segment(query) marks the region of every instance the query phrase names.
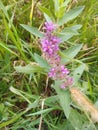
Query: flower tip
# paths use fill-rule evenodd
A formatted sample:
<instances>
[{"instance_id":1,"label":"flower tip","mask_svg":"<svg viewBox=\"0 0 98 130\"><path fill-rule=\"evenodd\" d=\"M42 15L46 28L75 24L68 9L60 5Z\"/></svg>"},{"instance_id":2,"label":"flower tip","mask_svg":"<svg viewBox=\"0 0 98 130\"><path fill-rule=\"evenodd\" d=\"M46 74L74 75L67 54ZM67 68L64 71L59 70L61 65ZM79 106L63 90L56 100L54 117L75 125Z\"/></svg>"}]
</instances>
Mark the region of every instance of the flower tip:
<instances>
[{"instance_id":1,"label":"flower tip","mask_svg":"<svg viewBox=\"0 0 98 130\"><path fill-rule=\"evenodd\" d=\"M49 22L45 22L45 24L44 28L46 31L50 31L51 32L55 30L57 26L51 21Z\"/></svg>"}]
</instances>

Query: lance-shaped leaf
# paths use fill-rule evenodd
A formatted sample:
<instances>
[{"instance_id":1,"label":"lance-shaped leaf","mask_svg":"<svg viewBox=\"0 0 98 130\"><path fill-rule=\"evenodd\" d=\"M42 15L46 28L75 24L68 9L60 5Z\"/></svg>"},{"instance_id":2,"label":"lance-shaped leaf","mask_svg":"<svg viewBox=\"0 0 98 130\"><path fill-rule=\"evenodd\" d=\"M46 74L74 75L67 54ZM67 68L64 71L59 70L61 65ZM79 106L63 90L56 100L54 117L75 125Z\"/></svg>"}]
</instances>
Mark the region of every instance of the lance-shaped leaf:
<instances>
[{"instance_id":1,"label":"lance-shaped leaf","mask_svg":"<svg viewBox=\"0 0 98 130\"><path fill-rule=\"evenodd\" d=\"M72 27L67 27L62 30L63 31L59 33L58 36L61 40L61 44L62 43L69 40L71 38L76 35L79 35L78 30L79 29L83 26L81 25L77 24L79 25L70 26Z\"/></svg>"},{"instance_id":2,"label":"lance-shaped leaf","mask_svg":"<svg viewBox=\"0 0 98 130\"><path fill-rule=\"evenodd\" d=\"M78 29L79 29L83 26L79 24L78 24L70 27L68 27L64 28L60 34L63 35L65 35L67 32L67 34L78 35L79 33L78 34Z\"/></svg>"},{"instance_id":3,"label":"lance-shaped leaf","mask_svg":"<svg viewBox=\"0 0 98 130\"><path fill-rule=\"evenodd\" d=\"M17 72L28 74L36 73L40 73L45 74L46 72L45 68L41 67L37 64L35 63L31 63L33 64L29 64L25 66L19 66L21 65L17 66L14 67Z\"/></svg>"},{"instance_id":4,"label":"lance-shaped leaf","mask_svg":"<svg viewBox=\"0 0 98 130\"><path fill-rule=\"evenodd\" d=\"M45 13L44 12L44 16L47 22L52 22L52 19Z\"/></svg>"},{"instance_id":5,"label":"lance-shaped leaf","mask_svg":"<svg viewBox=\"0 0 98 130\"><path fill-rule=\"evenodd\" d=\"M60 26L75 18L83 11L84 7L85 6L81 6L77 7L73 9L70 10L66 13L65 14L63 17L59 19L58 24Z\"/></svg>"},{"instance_id":6,"label":"lance-shaped leaf","mask_svg":"<svg viewBox=\"0 0 98 130\"><path fill-rule=\"evenodd\" d=\"M66 90L62 90L60 87L60 86L62 82L63 81L55 81L55 83L53 87L56 91L58 95L59 101L60 99L60 104L63 110L66 117L69 118L70 110L70 101L71 103L70 93L68 89Z\"/></svg>"},{"instance_id":7,"label":"lance-shaped leaf","mask_svg":"<svg viewBox=\"0 0 98 130\"><path fill-rule=\"evenodd\" d=\"M48 73L48 70L49 72L50 67L47 61L44 59L39 55L35 53L34 54L34 58L37 63L42 67L46 68Z\"/></svg>"},{"instance_id":8,"label":"lance-shaped leaf","mask_svg":"<svg viewBox=\"0 0 98 130\"><path fill-rule=\"evenodd\" d=\"M59 52L62 58L62 63L66 63L72 60L78 53L82 47L82 44L78 44L78 45L70 47L70 48L62 52Z\"/></svg>"},{"instance_id":9,"label":"lance-shaped leaf","mask_svg":"<svg viewBox=\"0 0 98 130\"><path fill-rule=\"evenodd\" d=\"M28 25L22 24L20 24L21 26L29 32L37 37L43 37L44 36L43 33L38 30L38 28L32 27Z\"/></svg>"},{"instance_id":10,"label":"lance-shaped leaf","mask_svg":"<svg viewBox=\"0 0 98 130\"><path fill-rule=\"evenodd\" d=\"M0 42L0 46L6 50L7 51L13 54L14 55L18 56L16 53L9 48L7 48L9 47L5 45L5 43Z\"/></svg>"},{"instance_id":11,"label":"lance-shaped leaf","mask_svg":"<svg viewBox=\"0 0 98 130\"><path fill-rule=\"evenodd\" d=\"M77 83L81 77L86 67L86 65L84 64L80 64L76 69L75 68L73 72L72 72L74 84L73 85Z\"/></svg>"},{"instance_id":12,"label":"lance-shaped leaf","mask_svg":"<svg viewBox=\"0 0 98 130\"><path fill-rule=\"evenodd\" d=\"M52 15L51 11L47 8L40 5L38 7L42 12L47 14L48 16L52 17Z\"/></svg>"}]
</instances>

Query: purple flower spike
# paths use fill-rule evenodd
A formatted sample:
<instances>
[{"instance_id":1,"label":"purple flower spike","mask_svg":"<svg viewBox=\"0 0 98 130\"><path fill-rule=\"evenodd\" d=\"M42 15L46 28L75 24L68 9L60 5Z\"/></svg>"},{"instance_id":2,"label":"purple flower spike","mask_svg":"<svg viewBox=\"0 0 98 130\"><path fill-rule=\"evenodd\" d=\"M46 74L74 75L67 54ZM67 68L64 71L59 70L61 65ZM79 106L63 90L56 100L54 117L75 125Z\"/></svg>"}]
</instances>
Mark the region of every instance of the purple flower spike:
<instances>
[{"instance_id":1,"label":"purple flower spike","mask_svg":"<svg viewBox=\"0 0 98 130\"><path fill-rule=\"evenodd\" d=\"M45 26L43 27L44 31L45 29L44 38L41 39L41 46L44 57L47 61L51 67L51 68L48 74L48 77L52 78L54 80L62 80L63 83L62 83L60 87L61 89L65 89L67 86L72 85L73 81L73 80L70 76L69 78L69 73L70 73L68 69L64 66L66 65L62 65L61 60L61 58L58 53L59 51L59 44L61 40L55 35L54 31L56 30L57 26L51 22L45 22Z\"/></svg>"}]
</instances>

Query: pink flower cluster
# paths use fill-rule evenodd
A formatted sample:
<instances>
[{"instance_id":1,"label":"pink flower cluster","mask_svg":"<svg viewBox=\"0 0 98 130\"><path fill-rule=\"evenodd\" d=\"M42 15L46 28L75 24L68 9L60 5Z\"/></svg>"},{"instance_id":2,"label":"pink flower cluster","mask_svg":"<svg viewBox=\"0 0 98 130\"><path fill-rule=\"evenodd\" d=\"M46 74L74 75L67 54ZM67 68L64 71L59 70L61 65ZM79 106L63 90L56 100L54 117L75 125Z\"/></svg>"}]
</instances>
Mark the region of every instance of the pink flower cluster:
<instances>
[{"instance_id":1,"label":"pink flower cluster","mask_svg":"<svg viewBox=\"0 0 98 130\"><path fill-rule=\"evenodd\" d=\"M55 35L55 31L57 28L57 26L51 22L46 22L43 28L45 32L44 35L44 36L41 40L41 46L43 54L45 58L51 67L50 72L48 74L49 77L55 80L62 80L62 83L60 87L63 89L70 85L72 85L73 81L73 80L69 75L70 72L69 71L65 66L66 65L62 65L61 60L61 58L58 53L59 49L60 39Z\"/></svg>"}]
</instances>

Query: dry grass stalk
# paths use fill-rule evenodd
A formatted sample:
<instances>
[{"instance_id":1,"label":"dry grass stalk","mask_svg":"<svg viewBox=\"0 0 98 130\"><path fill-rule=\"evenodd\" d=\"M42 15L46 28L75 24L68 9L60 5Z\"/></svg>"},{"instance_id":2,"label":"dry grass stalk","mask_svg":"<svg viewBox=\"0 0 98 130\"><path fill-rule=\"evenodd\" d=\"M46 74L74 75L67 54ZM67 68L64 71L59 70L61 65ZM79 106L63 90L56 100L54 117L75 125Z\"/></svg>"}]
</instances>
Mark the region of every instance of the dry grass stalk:
<instances>
[{"instance_id":1,"label":"dry grass stalk","mask_svg":"<svg viewBox=\"0 0 98 130\"><path fill-rule=\"evenodd\" d=\"M72 99L78 106L82 108L84 112L89 113L93 122L98 122L98 109L94 106L93 102L92 104L91 102L79 89L75 88L71 88L70 90L72 98Z\"/></svg>"}]
</instances>

